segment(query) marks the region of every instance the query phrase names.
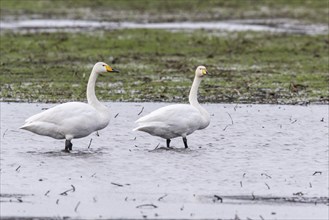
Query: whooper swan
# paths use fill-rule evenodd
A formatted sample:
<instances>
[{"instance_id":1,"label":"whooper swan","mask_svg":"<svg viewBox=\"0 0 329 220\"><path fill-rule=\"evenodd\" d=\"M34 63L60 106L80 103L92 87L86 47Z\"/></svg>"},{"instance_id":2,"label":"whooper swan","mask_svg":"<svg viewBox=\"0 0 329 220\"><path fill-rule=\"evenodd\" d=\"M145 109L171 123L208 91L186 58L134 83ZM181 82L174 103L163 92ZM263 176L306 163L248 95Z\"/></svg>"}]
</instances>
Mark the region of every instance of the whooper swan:
<instances>
[{"instance_id":1,"label":"whooper swan","mask_svg":"<svg viewBox=\"0 0 329 220\"><path fill-rule=\"evenodd\" d=\"M21 128L37 134L51 137L57 139L66 139L64 152L70 152L73 146L71 142L72 139L85 137L94 132L105 128L109 123L111 115L109 109L99 102L95 94L95 86L96 80L99 74L107 72L118 72L118 70L112 69L107 63L99 62L94 65L88 81L87 90L87 97L88 103L76 102L72 102L64 103L32 116L25 120L25 124Z\"/></svg>"},{"instance_id":2,"label":"whooper swan","mask_svg":"<svg viewBox=\"0 0 329 220\"><path fill-rule=\"evenodd\" d=\"M162 138L166 139L167 148L170 148L170 142L172 138L182 137L184 144L185 148L188 148L187 141L187 136L197 130L204 129L209 125L210 121L210 116L208 112L198 103L197 96L198 88L203 77L208 74L207 69L203 66L198 66L195 72L195 76L189 95L189 104L176 104L163 107L154 111L147 115L140 118L136 122L139 126L133 130L143 131L148 133L154 136L158 136Z\"/></svg>"}]
</instances>

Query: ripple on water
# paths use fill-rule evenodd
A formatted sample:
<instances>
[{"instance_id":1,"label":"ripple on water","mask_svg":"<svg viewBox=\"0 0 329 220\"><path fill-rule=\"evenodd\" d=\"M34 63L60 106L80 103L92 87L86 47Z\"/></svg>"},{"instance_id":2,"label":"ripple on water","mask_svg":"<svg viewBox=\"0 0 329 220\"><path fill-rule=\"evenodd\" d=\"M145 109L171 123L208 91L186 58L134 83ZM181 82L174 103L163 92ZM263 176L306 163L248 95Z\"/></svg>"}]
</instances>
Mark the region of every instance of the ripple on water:
<instances>
[{"instance_id":1,"label":"ripple on water","mask_svg":"<svg viewBox=\"0 0 329 220\"><path fill-rule=\"evenodd\" d=\"M25 154L25 153L36 156L56 157L77 157L86 158L90 157L99 156L103 155L104 153L102 148L96 148L98 149L93 149L77 150L73 150L69 152L69 153L62 150L46 151L28 151L21 154Z\"/></svg>"}]
</instances>

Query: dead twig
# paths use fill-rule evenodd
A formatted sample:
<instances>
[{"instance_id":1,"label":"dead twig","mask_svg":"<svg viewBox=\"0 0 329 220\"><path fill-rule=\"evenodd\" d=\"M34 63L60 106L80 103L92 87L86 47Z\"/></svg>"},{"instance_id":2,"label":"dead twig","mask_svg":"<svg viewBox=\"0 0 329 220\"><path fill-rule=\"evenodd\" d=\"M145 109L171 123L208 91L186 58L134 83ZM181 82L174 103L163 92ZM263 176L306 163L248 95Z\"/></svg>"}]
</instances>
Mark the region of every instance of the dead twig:
<instances>
[{"instance_id":1,"label":"dead twig","mask_svg":"<svg viewBox=\"0 0 329 220\"><path fill-rule=\"evenodd\" d=\"M114 116L114 118L118 118L116 117L120 114L118 113Z\"/></svg>"},{"instance_id":2,"label":"dead twig","mask_svg":"<svg viewBox=\"0 0 329 220\"><path fill-rule=\"evenodd\" d=\"M229 116L231 120L231 124L233 125L234 123L232 117L231 116L227 111L227 113Z\"/></svg>"},{"instance_id":3,"label":"dead twig","mask_svg":"<svg viewBox=\"0 0 329 220\"><path fill-rule=\"evenodd\" d=\"M136 208L158 208L156 205L152 204L144 204L136 206Z\"/></svg>"},{"instance_id":4,"label":"dead twig","mask_svg":"<svg viewBox=\"0 0 329 220\"><path fill-rule=\"evenodd\" d=\"M236 110L238 106L238 105L237 103L234 107L234 111L236 111Z\"/></svg>"},{"instance_id":5,"label":"dead twig","mask_svg":"<svg viewBox=\"0 0 329 220\"><path fill-rule=\"evenodd\" d=\"M118 183L111 182L111 184L119 187L123 187L123 185Z\"/></svg>"},{"instance_id":6,"label":"dead twig","mask_svg":"<svg viewBox=\"0 0 329 220\"><path fill-rule=\"evenodd\" d=\"M158 145L152 150L155 150L159 147L160 143L158 143Z\"/></svg>"},{"instance_id":7,"label":"dead twig","mask_svg":"<svg viewBox=\"0 0 329 220\"><path fill-rule=\"evenodd\" d=\"M139 115L143 112L144 108L144 105L141 110L138 114Z\"/></svg>"},{"instance_id":8,"label":"dead twig","mask_svg":"<svg viewBox=\"0 0 329 220\"><path fill-rule=\"evenodd\" d=\"M3 134L3 138L4 138L6 133L8 130L9 129L6 129Z\"/></svg>"},{"instance_id":9,"label":"dead twig","mask_svg":"<svg viewBox=\"0 0 329 220\"><path fill-rule=\"evenodd\" d=\"M224 129L223 130L224 132L227 128L228 127L231 125L226 125Z\"/></svg>"},{"instance_id":10,"label":"dead twig","mask_svg":"<svg viewBox=\"0 0 329 220\"><path fill-rule=\"evenodd\" d=\"M320 171L315 171L313 174L313 176L317 174L320 174L321 176L322 172Z\"/></svg>"},{"instance_id":11,"label":"dead twig","mask_svg":"<svg viewBox=\"0 0 329 220\"><path fill-rule=\"evenodd\" d=\"M229 116L231 120L231 124L226 125L224 129L222 130L224 131L230 126L234 124L233 120L231 116L228 112L226 112Z\"/></svg>"},{"instance_id":12,"label":"dead twig","mask_svg":"<svg viewBox=\"0 0 329 220\"><path fill-rule=\"evenodd\" d=\"M164 195L158 198L158 202L159 201L166 197L167 196L169 195L167 194Z\"/></svg>"},{"instance_id":13,"label":"dead twig","mask_svg":"<svg viewBox=\"0 0 329 220\"><path fill-rule=\"evenodd\" d=\"M72 192L70 191L74 192L75 190L75 188L72 184L71 186L72 188L61 193L59 194L65 196L66 196L68 192Z\"/></svg>"},{"instance_id":14,"label":"dead twig","mask_svg":"<svg viewBox=\"0 0 329 220\"><path fill-rule=\"evenodd\" d=\"M298 193L293 193L293 195L298 196L303 196L305 194L301 192L296 192Z\"/></svg>"},{"instance_id":15,"label":"dead twig","mask_svg":"<svg viewBox=\"0 0 329 220\"><path fill-rule=\"evenodd\" d=\"M269 190L270 188L270 187L266 182L265 185L266 185Z\"/></svg>"},{"instance_id":16,"label":"dead twig","mask_svg":"<svg viewBox=\"0 0 329 220\"><path fill-rule=\"evenodd\" d=\"M220 201L220 203L223 203L223 198L217 195L214 195L213 202Z\"/></svg>"},{"instance_id":17,"label":"dead twig","mask_svg":"<svg viewBox=\"0 0 329 220\"><path fill-rule=\"evenodd\" d=\"M93 139L91 138L89 143L88 148L89 149L91 145Z\"/></svg>"},{"instance_id":18,"label":"dead twig","mask_svg":"<svg viewBox=\"0 0 329 220\"><path fill-rule=\"evenodd\" d=\"M74 210L76 213L77 211L77 210L80 204L80 201L79 201L76 206Z\"/></svg>"},{"instance_id":19,"label":"dead twig","mask_svg":"<svg viewBox=\"0 0 329 220\"><path fill-rule=\"evenodd\" d=\"M49 190L43 195L46 196L49 194L50 190Z\"/></svg>"},{"instance_id":20,"label":"dead twig","mask_svg":"<svg viewBox=\"0 0 329 220\"><path fill-rule=\"evenodd\" d=\"M20 164L16 169L15 171L19 171L20 167L21 168Z\"/></svg>"}]
</instances>

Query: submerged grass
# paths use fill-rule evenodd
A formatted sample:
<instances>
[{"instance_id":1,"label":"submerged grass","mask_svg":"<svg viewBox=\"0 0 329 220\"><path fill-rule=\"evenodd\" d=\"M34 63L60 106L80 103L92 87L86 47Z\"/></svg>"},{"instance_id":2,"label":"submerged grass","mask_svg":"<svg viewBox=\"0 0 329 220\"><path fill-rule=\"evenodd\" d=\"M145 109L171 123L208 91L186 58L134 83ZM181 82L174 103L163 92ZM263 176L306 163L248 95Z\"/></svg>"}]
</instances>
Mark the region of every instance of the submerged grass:
<instances>
[{"instance_id":1,"label":"submerged grass","mask_svg":"<svg viewBox=\"0 0 329 220\"><path fill-rule=\"evenodd\" d=\"M203 81L200 90L200 100L208 102L278 103L329 102L328 85L328 54L329 42L326 35L318 36L311 36L245 32L221 34L214 32L199 31L189 32L173 32L162 30L116 30L111 32L77 33L41 33L25 34L5 33L1 34L0 74L1 86L1 99L8 101L46 101L54 102L72 100L85 100L86 84L93 64L99 61L105 61L122 72L114 74L106 74L98 80L97 93L99 98L103 100L124 101L186 101L196 66L205 65L212 74Z\"/></svg>"}]
</instances>

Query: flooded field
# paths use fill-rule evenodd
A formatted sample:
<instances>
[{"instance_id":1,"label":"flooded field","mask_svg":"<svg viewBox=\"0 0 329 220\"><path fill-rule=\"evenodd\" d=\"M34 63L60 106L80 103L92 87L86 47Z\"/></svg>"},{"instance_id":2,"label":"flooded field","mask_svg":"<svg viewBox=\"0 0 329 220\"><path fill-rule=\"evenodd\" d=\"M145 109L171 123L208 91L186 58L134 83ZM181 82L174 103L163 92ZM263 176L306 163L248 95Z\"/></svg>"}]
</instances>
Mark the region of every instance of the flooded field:
<instances>
[{"instance_id":1,"label":"flooded field","mask_svg":"<svg viewBox=\"0 0 329 220\"><path fill-rule=\"evenodd\" d=\"M324 24L304 24L296 20L288 19L255 19L233 20L220 21L202 22L163 22L154 23L122 22L112 22L83 20L72 20L40 19L8 21L0 21L1 30L33 32L43 32L66 31L71 32L93 30L105 30L128 29L151 29L184 30L193 30L200 29L216 31L262 31L278 33L302 34L315 35L328 33L328 27Z\"/></svg>"},{"instance_id":2,"label":"flooded field","mask_svg":"<svg viewBox=\"0 0 329 220\"><path fill-rule=\"evenodd\" d=\"M1 217L90 218L112 218L139 219L146 218L169 219L286 219L328 219L328 105L295 106L273 105L204 104L211 115L211 125L204 130L198 131L188 137L190 149L183 149L183 143L180 138L171 140L174 150L165 150L165 140L140 132L133 132L134 120L167 103L106 103L112 109L112 119L109 126L103 130L86 138L73 140L73 152L68 154L60 151L64 148L64 141L40 136L18 129L27 117L55 105L40 103L7 103L1 102Z\"/></svg>"}]
</instances>

